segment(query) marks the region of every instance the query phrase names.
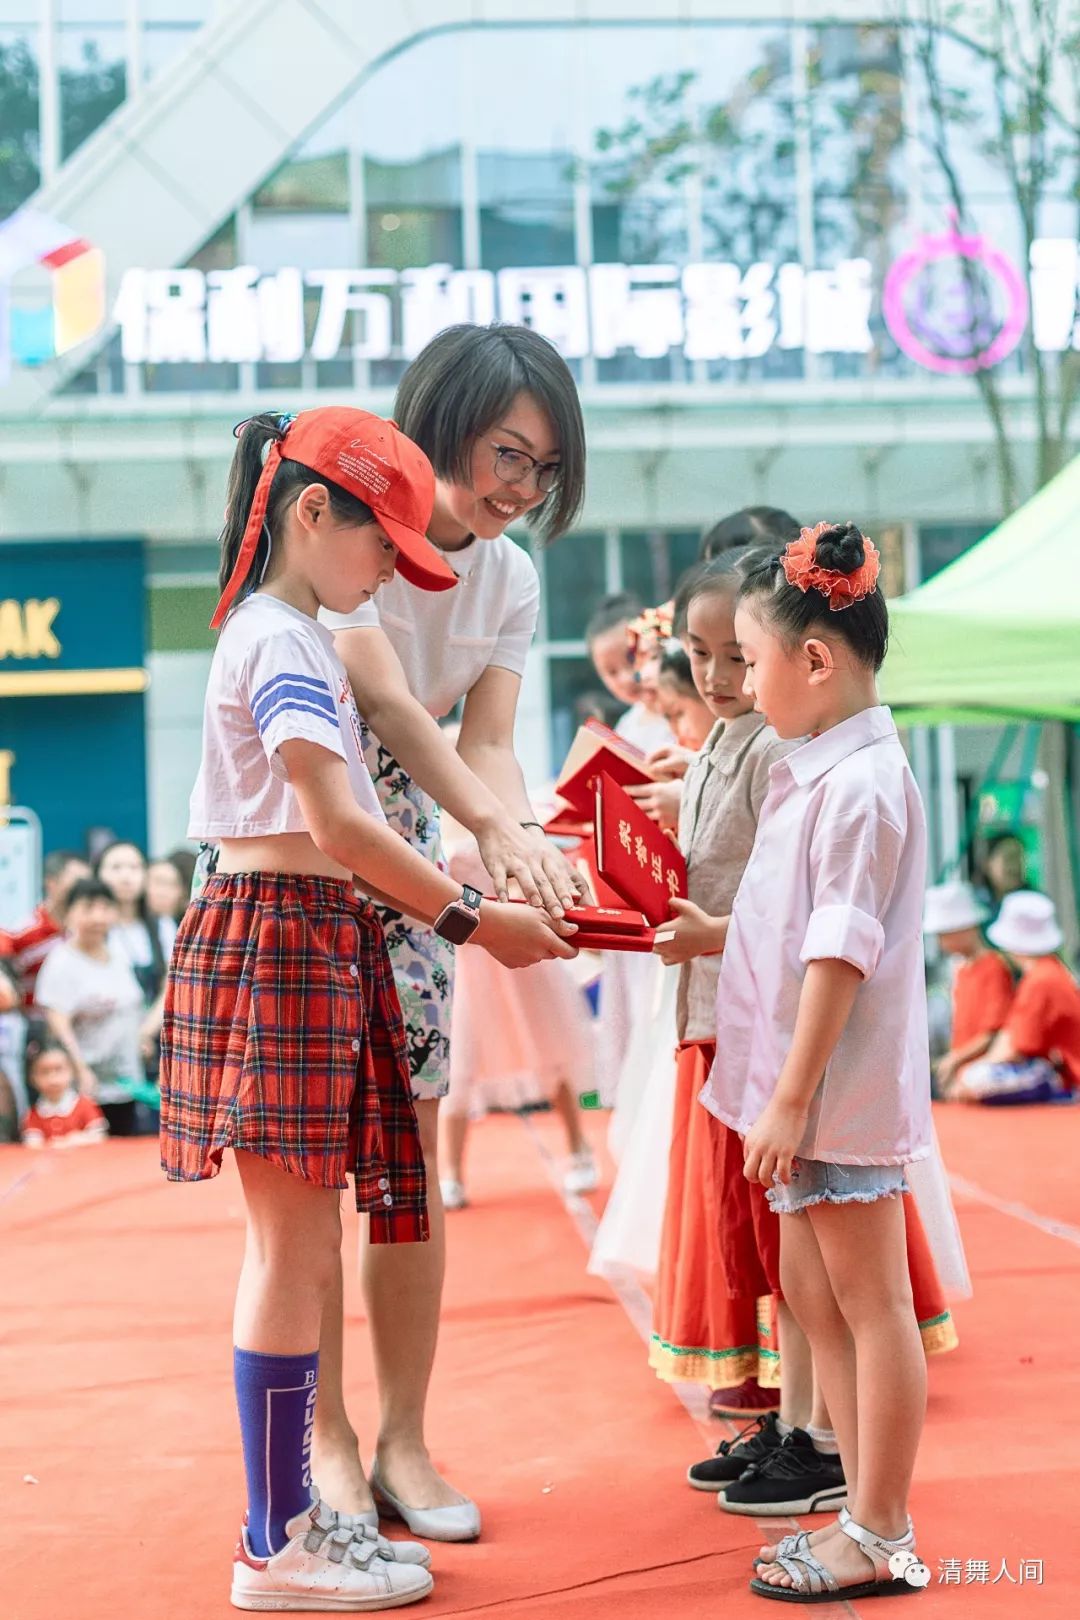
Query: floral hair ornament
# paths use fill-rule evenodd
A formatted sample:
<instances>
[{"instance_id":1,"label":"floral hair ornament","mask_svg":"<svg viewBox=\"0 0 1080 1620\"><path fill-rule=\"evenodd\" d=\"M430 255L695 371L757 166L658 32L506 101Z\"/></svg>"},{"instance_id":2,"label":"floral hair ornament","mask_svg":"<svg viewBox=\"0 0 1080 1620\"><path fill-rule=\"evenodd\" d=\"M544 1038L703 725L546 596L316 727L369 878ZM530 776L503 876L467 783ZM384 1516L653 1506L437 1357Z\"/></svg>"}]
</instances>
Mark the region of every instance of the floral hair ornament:
<instances>
[{"instance_id":1,"label":"floral hair ornament","mask_svg":"<svg viewBox=\"0 0 1080 1620\"><path fill-rule=\"evenodd\" d=\"M654 651L663 643L671 639L673 631L674 602L670 601L655 608L649 608L627 625L627 635L631 657L647 651Z\"/></svg>"},{"instance_id":2,"label":"floral hair ornament","mask_svg":"<svg viewBox=\"0 0 1080 1620\"><path fill-rule=\"evenodd\" d=\"M817 565L816 559L817 542L823 535L836 529L839 525L822 521L814 527L801 529L799 537L788 545L780 558L787 583L803 592L814 589L827 599L830 611L841 611L869 596L876 588L880 572L880 554L872 541L864 535L863 542L865 555L863 564L851 574Z\"/></svg>"}]
</instances>

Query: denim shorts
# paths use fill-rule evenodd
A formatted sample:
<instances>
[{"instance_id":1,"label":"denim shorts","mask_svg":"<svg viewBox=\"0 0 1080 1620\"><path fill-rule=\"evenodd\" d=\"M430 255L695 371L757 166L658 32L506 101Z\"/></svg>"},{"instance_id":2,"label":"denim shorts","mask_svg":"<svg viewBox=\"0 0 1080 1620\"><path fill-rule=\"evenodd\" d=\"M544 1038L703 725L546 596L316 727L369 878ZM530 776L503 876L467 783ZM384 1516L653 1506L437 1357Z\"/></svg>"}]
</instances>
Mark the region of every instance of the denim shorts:
<instances>
[{"instance_id":1,"label":"denim shorts","mask_svg":"<svg viewBox=\"0 0 1080 1620\"><path fill-rule=\"evenodd\" d=\"M791 1182L785 1187L774 1174L774 1185L765 1194L774 1213L797 1213L811 1206L822 1203L841 1204L854 1202L867 1203L909 1192L903 1165L846 1165L822 1161L796 1158L792 1162Z\"/></svg>"}]
</instances>

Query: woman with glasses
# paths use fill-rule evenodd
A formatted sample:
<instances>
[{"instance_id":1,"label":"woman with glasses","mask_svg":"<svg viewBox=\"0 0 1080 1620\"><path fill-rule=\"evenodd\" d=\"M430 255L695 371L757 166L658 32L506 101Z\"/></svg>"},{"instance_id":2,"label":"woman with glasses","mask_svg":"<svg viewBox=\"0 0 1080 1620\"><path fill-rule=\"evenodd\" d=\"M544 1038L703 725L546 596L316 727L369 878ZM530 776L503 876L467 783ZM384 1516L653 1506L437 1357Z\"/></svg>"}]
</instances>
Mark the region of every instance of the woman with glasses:
<instances>
[{"instance_id":1,"label":"woman with glasses","mask_svg":"<svg viewBox=\"0 0 1080 1620\"><path fill-rule=\"evenodd\" d=\"M429 535L459 578L455 588L437 594L418 591L398 576L352 616L321 615L332 628L369 733L365 756L389 822L432 862L443 863L438 806L473 833L497 894L504 895L509 877L556 922L581 893L582 882L544 836L531 807L512 742L521 681L539 610L539 581L531 558L505 531L525 521L547 541L568 530L583 503L585 456L583 424L574 378L552 344L524 326L462 326L441 332L412 363L400 384L393 415L403 431L426 452L437 474L437 493ZM341 1319L324 1323L312 1473L325 1500L344 1513L397 1515L429 1539L469 1540L480 1533L480 1511L440 1476L425 1449L424 1410L437 1339L445 1252L437 1157L437 1103L448 1091L453 949L433 931L391 912L382 914L409 1044L413 1092L428 1171L431 1241L422 1245L366 1246L363 1279L379 1383L381 1418L369 1489L340 1393ZM463 703L456 751L435 722Z\"/></svg>"}]
</instances>

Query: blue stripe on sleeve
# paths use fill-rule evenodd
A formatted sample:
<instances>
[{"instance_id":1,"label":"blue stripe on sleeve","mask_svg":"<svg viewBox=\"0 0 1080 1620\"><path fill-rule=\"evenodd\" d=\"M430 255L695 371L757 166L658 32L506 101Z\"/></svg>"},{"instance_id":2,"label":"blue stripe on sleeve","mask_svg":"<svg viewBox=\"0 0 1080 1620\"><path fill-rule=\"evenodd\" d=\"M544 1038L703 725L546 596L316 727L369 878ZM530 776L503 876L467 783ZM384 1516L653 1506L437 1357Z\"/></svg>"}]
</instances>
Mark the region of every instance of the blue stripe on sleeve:
<instances>
[{"instance_id":1,"label":"blue stripe on sleeve","mask_svg":"<svg viewBox=\"0 0 1080 1620\"><path fill-rule=\"evenodd\" d=\"M318 707L336 722L337 710L327 683L310 677L289 673L282 673L267 681L255 694L251 704L251 711L256 723L260 724L266 709L277 704L283 696L293 697L299 701Z\"/></svg>"},{"instance_id":2,"label":"blue stripe on sleeve","mask_svg":"<svg viewBox=\"0 0 1080 1620\"><path fill-rule=\"evenodd\" d=\"M256 722L260 736L264 736L276 719L283 714L311 714L326 723L340 737L340 727L336 715L328 716L322 708L291 696L283 696L278 700L272 698L262 706L262 711Z\"/></svg>"}]
</instances>

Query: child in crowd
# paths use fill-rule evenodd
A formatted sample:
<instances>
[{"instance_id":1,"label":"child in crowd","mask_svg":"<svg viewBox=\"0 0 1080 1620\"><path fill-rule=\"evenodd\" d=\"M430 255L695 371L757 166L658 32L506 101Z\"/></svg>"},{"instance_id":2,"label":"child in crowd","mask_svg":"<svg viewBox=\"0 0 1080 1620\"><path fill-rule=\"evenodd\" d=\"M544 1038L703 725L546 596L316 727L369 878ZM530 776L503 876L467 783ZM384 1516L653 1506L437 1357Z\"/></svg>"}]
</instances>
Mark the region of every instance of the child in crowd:
<instances>
[{"instance_id":1,"label":"child in crowd","mask_svg":"<svg viewBox=\"0 0 1080 1620\"><path fill-rule=\"evenodd\" d=\"M672 729L676 746L663 749L651 757L649 763L658 778L653 782L628 788L628 793L649 817L666 830L674 832L678 829L683 777L689 762L703 745L715 721L712 713L695 688L689 656L677 641L669 640L659 656L657 682L662 713Z\"/></svg>"},{"instance_id":2,"label":"child in crowd","mask_svg":"<svg viewBox=\"0 0 1080 1620\"><path fill-rule=\"evenodd\" d=\"M1014 993L1014 977L1006 958L989 946L982 931L989 915L968 884L957 882L930 888L924 903L924 933L938 936L942 953L958 961L952 982L952 1021L950 1047L936 1065L936 1079L943 1095L947 1096L966 1065L984 1056L1006 1020Z\"/></svg>"},{"instance_id":3,"label":"child in crowd","mask_svg":"<svg viewBox=\"0 0 1080 1620\"><path fill-rule=\"evenodd\" d=\"M35 998L53 1036L69 1054L80 1091L99 1105L114 1136L132 1136L137 1130L137 1105L131 1093L144 1079L138 1036L144 1012L143 993L127 958L113 937L119 913L111 889L96 877L77 881L68 894L64 915L67 937L50 951L37 974Z\"/></svg>"},{"instance_id":4,"label":"child in crowd","mask_svg":"<svg viewBox=\"0 0 1080 1620\"><path fill-rule=\"evenodd\" d=\"M27 921L3 936L3 952L7 957L21 992L23 1005L29 1016L33 1014L37 976L47 955L64 937L63 917L68 895L75 882L91 876L90 866L81 856L69 850L56 850L46 855L43 872L44 898Z\"/></svg>"},{"instance_id":5,"label":"child in crowd","mask_svg":"<svg viewBox=\"0 0 1080 1620\"><path fill-rule=\"evenodd\" d=\"M466 1207L465 1153L471 1121L491 1108L514 1110L549 1101L565 1127L567 1150L562 1182L566 1193L581 1195L598 1186L597 1166L582 1127L578 1096L593 1086L593 1034L585 998L569 964L553 959L513 973L482 951L464 951L457 961L451 1031L450 1089L442 1111L445 1175L442 1179L443 1202L448 1211ZM443 834L451 875L459 882L488 893L491 885L474 838L448 816L443 819Z\"/></svg>"},{"instance_id":6,"label":"child in crowd","mask_svg":"<svg viewBox=\"0 0 1080 1620\"><path fill-rule=\"evenodd\" d=\"M1022 890L1005 894L997 919L987 929L991 942L1016 962L1020 975L1009 1009L982 1062L970 1063L958 1076L949 1095L955 1099L995 1104L1054 1101L1072 1096L1080 1085L1080 987L1058 954L1064 941L1052 900L1039 893Z\"/></svg>"},{"instance_id":7,"label":"child in crowd","mask_svg":"<svg viewBox=\"0 0 1080 1620\"><path fill-rule=\"evenodd\" d=\"M24 1145L37 1149L51 1144L61 1148L70 1148L94 1143L104 1139L109 1132L105 1116L89 1096L79 1093L75 1083L75 1072L70 1055L58 1041L46 1041L29 1043L26 1052L26 1079L38 1096L23 1121L22 1138Z\"/></svg>"},{"instance_id":8,"label":"child in crowd","mask_svg":"<svg viewBox=\"0 0 1080 1620\"><path fill-rule=\"evenodd\" d=\"M632 628L641 618L641 604L629 594L621 593L605 599L586 625L585 639L595 670L606 688L619 702L629 706L613 726L617 733L646 754L671 745L673 737L669 724L660 711L655 679L642 687L642 664L646 650L651 661L655 653L654 639L649 637L647 646Z\"/></svg>"},{"instance_id":9,"label":"child in crowd","mask_svg":"<svg viewBox=\"0 0 1080 1620\"><path fill-rule=\"evenodd\" d=\"M740 589L734 628L746 667L745 691L781 738L811 738L773 767L754 847L729 920L715 933L724 953L717 999L717 1057L702 1101L743 1140L745 1178L765 1188L780 1224L783 1295L806 1333L839 1444L850 1508L824 1531L798 1534L767 1550L750 1590L761 1597L801 1603L856 1599L897 1590L889 1562L916 1549L906 1502L925 1411L926 1373L905 1252L904 1165L930 1155L931 1133L927 1021L920 925L925 887L926 839L923 807L890 713L878 703L875 679L887 649L888 623L876 549L854 526L821 524L747 572Z\"/></svg>"},{"instance_id":10,"label":"child in crowd","mask_svg":"<svg viewBox=\"0 0 1080 1620\"><path fill-rule=\"evenodd\" d=\"M319 1498L310 1478L321 1347L331 1367L341 1366L340 1191L350 1173L374 1243L426 1241L429 1231L424 1160L410 1088L407 1043L383 928L373 901L418 919L452 944L474 939L511 967L573 952L556 930L572 932L532 907L482 903L387 826L364 761L361 725L347 676L318 611L351 614L396 572L428 591L453 588L457 576L425 535L434 505L434 475L426 456L392 425L356 408L322 408L292 416L259 415L240 425L222 541L223 594L212 623L221 628L207 691L201 771L193 794L189 837L218 843L217 867L183 917L170 966L162 1038L162 1159L170 1180L200 1180L217 1174L226 1148L234 1151L247 1212L247 1245L234 1315L234 1370L248 1489L248 1510L235 1556L231 1602L241 1609L377 1610L420 1600L432 1589L425 1547L382 1539L368 1517L342 1516Z\"/></svg>"}]
</instances>

